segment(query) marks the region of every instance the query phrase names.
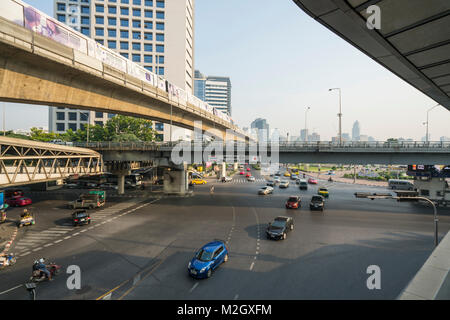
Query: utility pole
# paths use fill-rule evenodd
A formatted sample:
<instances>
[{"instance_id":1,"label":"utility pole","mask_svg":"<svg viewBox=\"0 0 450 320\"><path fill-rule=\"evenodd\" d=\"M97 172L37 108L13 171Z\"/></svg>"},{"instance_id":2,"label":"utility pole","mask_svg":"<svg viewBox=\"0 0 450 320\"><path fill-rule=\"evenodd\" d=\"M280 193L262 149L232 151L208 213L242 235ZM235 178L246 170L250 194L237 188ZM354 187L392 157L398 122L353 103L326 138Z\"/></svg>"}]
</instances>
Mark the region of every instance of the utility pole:
<instances>
[{"instance_id":1,"label":"utility pole","mask_svg":"<svg viewBox=\"0 0 450 320\"><path fill-rule=\"evenodd\" d=\"M429 112L441 104L438 104L436 105L431 108L427 110L427 114L426 127L426 141L428 144L429 140Z\"/></svg>"},{"instance_id":2,"label":"utility pole","mask_svg":"<svg viewBox=\"0 0 450 320\"><path fill-rule=\"evenodd\" d=\"M307 125L307 113L309 109L310 111L310 107L307 107L306 111L305 109L305 142L309 141L308 140Z\"/></svg>"}]
</instances>

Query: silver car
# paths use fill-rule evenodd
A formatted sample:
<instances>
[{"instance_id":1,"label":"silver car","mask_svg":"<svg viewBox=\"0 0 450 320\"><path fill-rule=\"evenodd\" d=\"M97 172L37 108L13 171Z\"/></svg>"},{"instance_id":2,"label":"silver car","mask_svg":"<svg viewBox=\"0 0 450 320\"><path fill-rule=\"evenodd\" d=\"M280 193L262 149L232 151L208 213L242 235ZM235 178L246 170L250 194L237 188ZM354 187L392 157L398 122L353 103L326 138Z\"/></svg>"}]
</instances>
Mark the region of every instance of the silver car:
<instances>
[{"instance_id":1,"label":"silver car","mask_svg":"<svg viewBox=\"0 0 450 320\"><path fill-rule=\"evenodd\" d=\"M254 182L255 181L255 177L253 176L251 176L246 179L250 182Z\"/></svg>"},{"instance_id":2,"label":"silver car","mask_svg":"<svg viewBox=\"0 0 450 320\"><path fill-rule=\"evenodd\" d=\"M285 180L283 180L279 185L280 188L288 188L289 186L289 181Z\"/></svg>"},{"instance_id":3,"label":"silver car","mask_svg":"<svg viewBox=\"0 0 450 320\"><path fill-rule=\"evenodd\" d=\"M269 186L266 186L262 188L258 191L258 194L263 195L265 195L273 193L274 188Z\"/></svg>"}]
</instances>

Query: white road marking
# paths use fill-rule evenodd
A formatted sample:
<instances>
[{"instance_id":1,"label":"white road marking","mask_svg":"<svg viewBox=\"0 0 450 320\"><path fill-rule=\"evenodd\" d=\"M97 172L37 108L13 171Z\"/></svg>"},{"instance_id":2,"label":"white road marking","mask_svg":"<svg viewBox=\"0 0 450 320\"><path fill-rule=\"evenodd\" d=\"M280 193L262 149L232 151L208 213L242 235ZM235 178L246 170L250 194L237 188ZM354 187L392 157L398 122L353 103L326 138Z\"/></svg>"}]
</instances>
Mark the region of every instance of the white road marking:
<instances>
[{"instance_id":1,"label":"white road marking","mask_svg":"<svg viewBox=\"0 0 450 320\"><path fill-rule=\"evenodd\" d=\"M53 243L49 243L49 244L44 245L44 247L48 247L54 245Z\"/></svg>"},{"instance_id":2,"label":"white road marking","mask_svg":"<svg viewBox=\"0 0 450 320\"><path fill-rule=\"evenodd\" d=\"M191 293L199 284L197 281L189 291Z\"/></svg>"},{"instance_id":3,"label":"white road marking","mask_svg":"<svg viewBox=\"0 0 450 320\"><path fill-rule=\"evenodd\" d=\"M71 238L73 236L66 236L68 237L64 237L64 240Z\"/></svg>"},{"instance_id":4,"label":"white road marking","mask_svg":"<svg viewBox=\"0 0 450 320\"><path fill-rule=\"evenodd\" d=\"M81 233L79 232L75 233L71 236L75 236Z\"/></svg>"},{"instance_id":5,"label":"white road marking","mask_svg":"<svg viewBox=\"0 0 450 320\"><path fill-rule=\"evenodd\" d=\"M9 289L5 291L1 292L0 291L0 295L1 295L16 289L24 285L21 284L17 286Z\"/></svg>"},{"instance_id":6,"label":"white road marking","mask_svg":"<svg viewBox=\"0 0 450 320\"><path fill-rule=\"evenodd\" d=\"M253 261L250 267L250 272L252 270L254 266L254 262Z\"/></svg>"},{"instance_id":7,"label":"white road marking","mask_svg":"<svg viewBox=\"0 0 450 320\"><path fill-rule=\"evenodd\" d=\"M36 248L32 250L33 252L38 251L42 249L43 248L39 247L37 248Z\"/></svg>"},{"instance_id":8,"label":"white road marking","mask_svg":"<svg viewBox=\"0 0 450 320\"><path fill-rule=\"evenodd\" d=\"M237 294L234 296L234 300L237 300L239 298L239 294Z\"/></svg>"},{"instance_id":9,"label":"white road marking","mask_svg":"<svg viewBox=\"0 0 450 320\"><path fill-rule=\"evenodd\" d=\"M32 252L29 251L25 252L18 256L22 256L22 257L27 255L31 253Z\"/></svg>"},{"instance_id":10,"label":"white road marking","mask_svg":"<svg viewBox=\"0 0 450 320\"><path fill-rule=\"evenodd\" d=\"M62 239L60 240L58 240L54 242L55 244L63 241Z\"/></svg>"}]
</instances>

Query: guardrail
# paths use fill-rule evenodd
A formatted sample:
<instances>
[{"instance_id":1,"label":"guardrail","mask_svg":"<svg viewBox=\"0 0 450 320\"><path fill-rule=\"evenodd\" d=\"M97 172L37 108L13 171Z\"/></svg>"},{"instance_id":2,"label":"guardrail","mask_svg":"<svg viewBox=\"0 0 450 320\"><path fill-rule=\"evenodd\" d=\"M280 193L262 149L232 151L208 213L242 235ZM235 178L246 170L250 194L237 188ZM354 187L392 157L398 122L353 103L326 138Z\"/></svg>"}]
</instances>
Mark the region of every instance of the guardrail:
<instances>
[{"instance_id":1,"label":"guardrail","mask_svg":"<svg viewBox=\"0 0 450 320\"><path fill-rule=\"evenodd\" d=\"M340 144L338 142L324 141L318 142L294 142L274 144L268 143L267 148L277 147L281 150L315 149L327 149L331 148L346 151L344 150L359 149L396 149L409 150L413 149L430 150L441 150L450 152L450 142L443 142L439 141L427 142L420 141L414 142L385 142L381 141L369 142L344 142ZM175 142L91 142L87 143L83 142L73 142L73 146L96 149L110 149L133 150L151 150L165 148L172 148L180 144L179 140ZM212 143L201 143L202 147L210 146ZM191 142L191 146L195 146L195 142ZM183 141L180 143L189 143L189 141Z\"/></svg>"}]
</instances>

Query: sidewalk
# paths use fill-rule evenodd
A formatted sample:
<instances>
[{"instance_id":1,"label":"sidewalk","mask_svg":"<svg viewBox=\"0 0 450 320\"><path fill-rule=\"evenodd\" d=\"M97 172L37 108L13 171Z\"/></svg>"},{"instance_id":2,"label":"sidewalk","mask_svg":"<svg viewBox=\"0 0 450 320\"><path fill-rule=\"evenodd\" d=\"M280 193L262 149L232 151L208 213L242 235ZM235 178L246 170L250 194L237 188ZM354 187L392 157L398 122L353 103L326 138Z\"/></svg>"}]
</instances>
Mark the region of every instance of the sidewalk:
<instances>
[{"instance_id":1,"label":"sidewalk","mask_svg":"<svg viewBox=\"0 0 450 320\"><path fill-rule=\"evenodd\" d=\"M5 251L6 252L9 247L10 241L14 238L16 233L17 233L18 228L17 227L17 221L14 220L10 218L7 218L6 222L0 224L0 254L4 252Z\"/></svg>"}]
</instances>

